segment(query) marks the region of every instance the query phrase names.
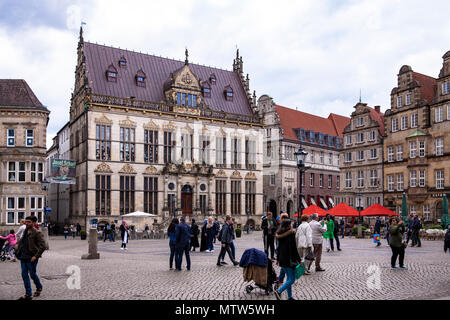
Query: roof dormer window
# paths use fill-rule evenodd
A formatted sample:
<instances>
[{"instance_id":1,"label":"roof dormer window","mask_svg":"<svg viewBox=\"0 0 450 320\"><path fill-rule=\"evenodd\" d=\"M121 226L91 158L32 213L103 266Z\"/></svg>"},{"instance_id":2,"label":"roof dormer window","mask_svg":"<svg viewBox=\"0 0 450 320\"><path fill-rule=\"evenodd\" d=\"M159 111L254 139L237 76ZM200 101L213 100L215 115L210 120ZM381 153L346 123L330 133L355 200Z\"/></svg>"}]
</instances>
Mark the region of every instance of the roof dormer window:
<instances>
[{"instance_id":1,"label":"roof dormer window","mask_svg":"<svg viewBox=\"0 0 450 320\"><path fill-rule=\"evenodd\" d=\"M141 87L145 87L146 85L146 75L143 71L142 69L139 69L136 74L135 77L136 85Z\"/></svg>"},{"instance_id":2,"label":"roof dormer window","mask_svg":"<svg viewBox=\"0 0 450 320\"><path fill-rule=\"evenodd\" d=\"M229 86L227 86L224 91L225 99L228 101L233 101L233 89Z\"/></svg>"},{"instance_id":3,"label":"roof dormer window","mask_svg":"<svg viewBox=\"0 0 450 320\"><path fill-rule=\"evenodd\" d=\"M202 82L202 93L204 97L211 97L211 88L208 82L207 81L203 81L205 82Z\"/></svg>"},{"instance_id":4,"label":"roof dormer window","mask_svg":"<svg viewBox=\"0 0 450 320\"><path fill-rule=\"evenodd\" d=\"M112 82L117 82L117 75L118 77L117 69L115 68L113 64L112 64L107 68L106 73L106 75L107 81Z\"/></svg>"},{"instance_id":5,"label":"roof dormer window","mask_svg":"<svg viewBox=\"0 0 450 320\"><path fill-rule=\"evenodd\" d=\"M215 74L211 74L209 79L211 84L214 84L215 86L216 82L216 78Z\"/></svg>"},{"instance_id":6,"label":"roof dormer window","mask_svg":"<svg viewBox=\"0 0 450 320\"><path fill-rule=\"evenodd\" d=\"M119 66L122 67L126 67L127 65L127 59L126 61L125 57L122 56L119 61Z\"/></svg>"}]
</instances>

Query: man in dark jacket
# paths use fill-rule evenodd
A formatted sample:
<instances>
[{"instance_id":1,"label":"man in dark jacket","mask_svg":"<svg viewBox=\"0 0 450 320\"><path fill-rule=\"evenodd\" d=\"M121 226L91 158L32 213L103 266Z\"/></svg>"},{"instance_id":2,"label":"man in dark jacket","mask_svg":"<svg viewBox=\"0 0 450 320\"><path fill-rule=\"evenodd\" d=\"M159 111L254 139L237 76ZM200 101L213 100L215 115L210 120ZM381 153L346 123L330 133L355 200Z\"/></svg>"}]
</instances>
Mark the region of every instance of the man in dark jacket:
<instances>
[{"instance_id":1,"label":"man in dark jacket","mask_svg":"<svg viewBox=\"0 0 450 320\"><path fill-rule=\"evenodd\" d=\"M235 266L239 264L233 257L230 246L233 240L233 230L231 226L232 224L232 220L230 216L226 216L225 221L225 222L222 227L221 235L220 239L221 243L221 250L219 254L217 262L217 266L223 266L220 262L222 256L225 256L225 252L227 252L230 258L230 259Z\"/></svg>"},{"instance_id":2,"label":"man in dark jacket","mask_svg":"<svg viewBox=\"0 0 450 320\"><path fill-rule=\"evenodd\" d=\"M191 266L190 253L189 255L190 248L190 244L191 228L186 224L184 216L180 218L180 223L176 226L175 230L176 244L175 243L176 249L176 255L175 259L176 271L181 271L181 267L183 254L184 252L186 256L187 266L187 270L189 271Z\"/></svg>"},{"instance_id":3,"label":"man in dark jacket","mask_svg":"<svg viewBox=\"0 0 450 320\"><path fill-rule=\"evenodd\" d=\"M213 241L214 245L216 243L216 239L219 233L220 229L220 222L219 224L218 220L216 216L213 226L214 224L215 235L214 233Z\"/></svg>"},{"instance_id":4,"label":"man in dark jacket","mask_svg":"<svg viewBox=\"0 0 450 320\"><path fill-rule=\"evenodd\" d=\"M414 221L412 213L408 221L407 232L407 238L406 243L408 244L410 239L412 239L412 229L413 231ZM414 246L414 243L411 245Z\"/></svg>"},{"instance_id":5,"label":"man in dark jacket","mask_svg":"<svg viewBox=\"0 0 450 320\"><path fill-rule=\"evenodd\" d=\"M34 216L28 216L25 220L26 229L22 237L15 247L16 249L16 256L21 262L22 276L24 283L26 294L18 299L23 300L32 300L32 292L30 278L30 276L36 286L36 290L33 296L38 297L42 290L42 286L36 272L38 261L44 251L45 251L46 247L45 241L42 233L34 228L34 225L38 219Z\"/></svg>"},{"instance_id":6,"label":"man in dark jacket","mask_svg":"<svg viewBox=\"0 0 450 320\"><path fill-rule=\"evenodd\" d=\"M417 245L417 247L421 247L421 243L419 235L420 230L422 227L422 223L418 217L417 213L416 215L415 213L413 221L412 234L412 244L413 246Z\"/></svg>"},{"instance_id":7,"label":"man in dark jacket","mask_svg":"<svg viewBox=\"0 0 450 320\"><path fill-rule=\"evenodd\" d=\"M275 233L277 229L277 220L272 217L272 213L268 211L267 217L263 219L261 226L263 230L264 250L267 256L269 256L269 249L270 247L271 255L271 259L274 260L275 250L275 243L274 245L275 237Z\"/></svg>"},{"instance_id":8,"label":"man in dark jacket","mask_svg":"<svg viewBox=\"0 0 450 320\"><path fill-rule=\"evenodd\" d=\"M380 217L377 217L377 219L375 223L374 230L374 234L376 234L380 235L381 233L381 222ZM381 242L378 242L377 245L377 247L381 246Z\"/></svg>"}]
</instances>

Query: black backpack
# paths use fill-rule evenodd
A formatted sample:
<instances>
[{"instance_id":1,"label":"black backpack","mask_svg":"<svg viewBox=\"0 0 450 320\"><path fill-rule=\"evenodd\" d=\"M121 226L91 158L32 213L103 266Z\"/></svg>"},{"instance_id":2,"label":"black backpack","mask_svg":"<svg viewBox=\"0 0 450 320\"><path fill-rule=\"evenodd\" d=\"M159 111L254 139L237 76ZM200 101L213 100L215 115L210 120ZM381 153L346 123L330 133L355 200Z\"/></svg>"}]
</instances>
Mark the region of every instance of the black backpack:
<instances>
[{"instance_id":1,"label":"black backpack","mask_svg":"<svg viewBox=\"0 0 450 320\"><path fill-rule=\"evenodd\" d=\"M217 240L221 242L222 240L223 227L222 227L219 232L217 238Z\"/></svg>"}]
</instances>

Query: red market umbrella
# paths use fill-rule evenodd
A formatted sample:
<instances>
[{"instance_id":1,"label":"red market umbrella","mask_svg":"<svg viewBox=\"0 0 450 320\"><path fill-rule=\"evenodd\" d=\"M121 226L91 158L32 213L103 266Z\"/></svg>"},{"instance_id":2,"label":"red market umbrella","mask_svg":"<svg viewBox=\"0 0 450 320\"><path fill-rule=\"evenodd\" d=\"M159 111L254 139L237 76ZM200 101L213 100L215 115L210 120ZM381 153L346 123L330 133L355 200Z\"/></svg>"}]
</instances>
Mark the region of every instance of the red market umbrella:
<instances>
[{"instance_id":1,"label":"red market umbrella","mask_svg":"<svg viewBox=\"0 0 450 320\"><path fill-rule=\"evenodd\" d=\"M320 217L326 216L327 213L326 210L323 209L315 205L310 205L310 206L305 209L304 209L302 213L305 215L312 215L313 213L317 213L319 216ZM297 217L298 216L297 212L293 217Z\"/></svg>"},{"instance_id":2,"label":"red market umbrella","mask_svg":"<svg viewBox=\"0 0 450 320\"><path fill-rule=\"evenodd\" d=\"M331 209L327 211L328 214L336 216L347 217L357 217L359 216L359 212L355 209L351 207L345 203L340 203Z\"/></svg>"},{"instance_id":3,"label":"red market umbrella","mask_svg":"<svg viewBox=\"0 0 450 320\"><path fill-rule=\"evenodd\" d=\"M362 211L361 212L361 216L398 216L400 215L392 211L377 203L376 203Z\"/></svg>"}]
</instances>

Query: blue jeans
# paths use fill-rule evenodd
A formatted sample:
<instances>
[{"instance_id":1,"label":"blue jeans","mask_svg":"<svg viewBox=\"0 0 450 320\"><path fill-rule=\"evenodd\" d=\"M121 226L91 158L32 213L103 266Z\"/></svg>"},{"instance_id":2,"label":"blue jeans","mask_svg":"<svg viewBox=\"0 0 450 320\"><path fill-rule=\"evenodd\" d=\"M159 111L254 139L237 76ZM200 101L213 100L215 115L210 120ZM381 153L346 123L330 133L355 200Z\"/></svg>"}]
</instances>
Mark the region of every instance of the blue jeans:
<instances>
[{"instance_id":1,"label":"blue jeans","mask_svg":"<svg viewBox=\"0 0 450 320\"><path fill-rule=\"evenodd\" d=\"M42 285L36 273L37 266L38 262L38 258L37 260L33 262L29 261L31 260L21 261L22 276L27 295L31 296L32 292L30 278L34 280L33 281L36 287L36 289L42 289Z\"/></svg>"},{"instance_id":2,"label":"blue jeans","mask_svg":"<svg viewBox=\"0 0 450 320\"><path fill-rule=\"evenodd\" d=\"M190 258L190 244L189 242L183 247L178 247L176 248L176 252L175 263L176 269L181 270L182 259L183 257L183 252L186 256L187 266L187 270L190 270L191 263Z\"/></svg>"},{"instance_id":3,"label":"blue jeans","mask_svg":"<svg viewBox=\"0 0 450 320\"><path fill-rule=\"evenodd\" d=\"M210 250L214 250L214 247L213 242L215 238L213 235L207 235L207 249Z\"/></svg>"},{"instance_id":4,"label":"blue jeans","mask_svg":"<svg viewBox=\"0 0 450 320\"><path fill-rule=\"evenodd\" d=\"M285 290L287 290L288 297L289 299L292 298L292 286L294 283L296 279L295 278L295 271L293 268L283 267L281 269L287 276L287 281L283 284L281 288L278 289L278 292L281 293Z\"/></svg>"},{"instance_id":5,"label":"blue jeans","mask_svg":"<svg viewBox=\"0 0 450 320\"><path fill-rule=\"evenodd\" d=\"M170 257L169 261L170 267L171 269L173 265L173 261L175 256L176 251L175 242L174 240L170 240L169 242L170 252Z\"/></svg>"}]
</instances>

